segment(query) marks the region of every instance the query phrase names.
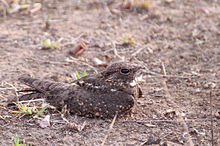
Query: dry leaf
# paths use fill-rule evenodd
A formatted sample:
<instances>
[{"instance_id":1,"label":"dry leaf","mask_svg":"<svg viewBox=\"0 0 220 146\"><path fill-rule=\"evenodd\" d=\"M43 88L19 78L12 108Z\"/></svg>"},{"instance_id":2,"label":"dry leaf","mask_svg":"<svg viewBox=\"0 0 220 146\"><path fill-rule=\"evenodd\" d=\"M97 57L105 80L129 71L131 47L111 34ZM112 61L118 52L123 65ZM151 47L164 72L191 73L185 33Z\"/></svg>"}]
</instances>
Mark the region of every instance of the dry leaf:
<instances>
[{"instance_id":1,"label":"dry leaf","mask_svg":"<svg viewBox=\"0 0 220 146\"><path fill-rule=\"evenodd\" d=\"M97 58L93 58L92 61L94 62L95 66L107 66L107 63Z\"/></svg>"},{"instance_id":2,"label":"dry leaf","mask_svg":"<svg viewBox=\"0 0 220 146\"><path fill-rule=\"evenodd\" d=\"M80 40L76 46L69 51L69 54L74 56L77 57L81 55L86 49L88 47L86 47L89 43L86 41Z\"/></svg>"},{"instance_id":3,"label":"dry leaf","mask_svg":"<svg viewBox=\"0 0 220 146\"><path fill-rule=\"evenodd\" d=\"M40 121L39 124L41 128L45 128L50 126L50 115L46 115L45 118Z\"/></svg>"},{"instance_id":4,"label":"dry leaf","mask_svg":"<svg viewBox=\"0 0 220 146\"><path fill-rule=\"evenodd\" d=\"M156 127L156 125L150 124L143 124L147 127L152 128Z\"/></svg>"},{"instance_id":5,"label":"dry leaf","mask_svg":"<svg viewBox=\"0 0 220 146\"><path fill-rule=\"evenodd\" d=\"M30 10L30 14L31 12L32 14L37 12L41 10L42 6L41 3L36 3L32 6L34 7Z\"/></svg>"},{"instance_id":6,"label":"dry leaf","mask_svg":"<svg viewBox=\"0 0 220 146\"><path fill-rule=\"evenodd\" d=\"M86 120L83 124L82 126L81 124L81 126L73 122L71 122L67 123L66 127L69 129L71 129L75 130L79 132L83 130L85 128L86 122Z\"/></svg>"}]
</instances>

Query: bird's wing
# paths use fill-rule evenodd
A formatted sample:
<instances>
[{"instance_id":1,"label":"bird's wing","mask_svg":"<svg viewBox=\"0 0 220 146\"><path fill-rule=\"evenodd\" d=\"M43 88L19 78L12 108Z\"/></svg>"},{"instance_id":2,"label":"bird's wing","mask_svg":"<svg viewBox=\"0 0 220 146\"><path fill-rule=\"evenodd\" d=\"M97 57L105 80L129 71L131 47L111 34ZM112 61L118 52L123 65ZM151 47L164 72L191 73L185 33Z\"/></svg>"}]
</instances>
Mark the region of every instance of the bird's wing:
<instances>
[{"instance_id":1,"label":"bird's wing","mask_svg":"<svg viewBox=\"0 0 220 146\"><path fill-rule=\"evenodd\" d=\"M18 79L20 80L20 81L30 87L29 89L22 90L19 92L23 92L26 94L8 100L8 102L7 106L10 107L14 107L16 102L19 100L20 101L25 101L29 100L42 98L44 99L50 104L54 106L59 110L60 110L68 103L66 102L71 100L67 99L70 97L69 94L70 96L69 92L73 92L71 94L71 96L75 96L74 95L73 91L75 87L71 85L63 83L49 81L45 81L37 79L34 79L30 77L22 77Z\"/></svg>"},{"instance_id":2,"label":"bird's wing","mask_svg":"<svg viewBox=\"0 0 220 146\"><path fill-rule=\"evenodd\" d=\"M132 107L134 103L133 98L133 96L127 93L116 89L107 84L103 81L93 77L93 76L88 77L83 79L80 79L75 82L73 82L79 86L69 88L68 93L69 94L67 102L66 102L71 112L76 114L91 117L113 118L115 115L117 111L119 115L123 113Z\"/></svg>"},{"instance_id":3,"label":"bird's wing","mask_svg":"<svg viewBox=\"0 0 220 146\"><path fill-rule=\"evenodd\" d=\"M51 81L45 81L37 79L36 79L29 77L20 77L19 80L21 82L32 88L37 92L44 93L46 93L56 88L57 88L61 87L65 85L64 83L55 82Z\"/></svg>"}]
</instances>

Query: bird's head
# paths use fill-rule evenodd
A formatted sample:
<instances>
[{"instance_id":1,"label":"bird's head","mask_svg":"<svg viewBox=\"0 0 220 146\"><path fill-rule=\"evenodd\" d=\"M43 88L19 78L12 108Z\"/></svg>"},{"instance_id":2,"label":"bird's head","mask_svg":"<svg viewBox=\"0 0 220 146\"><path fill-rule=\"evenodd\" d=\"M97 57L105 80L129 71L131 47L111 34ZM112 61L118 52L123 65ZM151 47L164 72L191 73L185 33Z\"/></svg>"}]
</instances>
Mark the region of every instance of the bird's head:
<instances>
[{"instance_id":1,"label":"bird's head","mask_svg":"<svg viewBox=\"0 0 220 146\"><path fill-rule=\"evenodd\" d=\"M100 73L106 81L111 82L112 82L125 85L125 86L129 84L134 81L136 73L141 69L143 69L145 68L141 66L136 64L133 64L125 62L117 62L119 63L114 63L108 66L105 70Z\"/></svg>"}]
</instances>

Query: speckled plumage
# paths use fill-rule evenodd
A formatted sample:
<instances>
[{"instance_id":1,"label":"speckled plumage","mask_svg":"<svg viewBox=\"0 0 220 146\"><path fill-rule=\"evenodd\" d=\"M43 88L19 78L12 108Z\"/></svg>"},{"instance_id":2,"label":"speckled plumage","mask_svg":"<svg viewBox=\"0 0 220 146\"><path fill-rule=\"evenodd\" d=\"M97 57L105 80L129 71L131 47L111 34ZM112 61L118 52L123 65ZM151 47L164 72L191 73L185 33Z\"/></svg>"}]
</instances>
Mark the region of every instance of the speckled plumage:
<instances>
[{"instance_id":1,"label":"speckled plumage","mask_svg":"<svg viewBox=\"0 0 220 146\"><path fill-rule=\"evenodd\" d=\"M30 94L26 94L20 97L20 100L24 100L36 98L45 98L47 102L54 106L60 110L65 106L67 106L67 108L71 113L83 116L91 117L112 118L116 113L120 114L124 113L132 108L134 104L134 99L137 94L137 86L131 84L135 78L135 73L142 67L123 62L119 63L115 63L106 68L105 70L97 74L89 75L80 79L76 80L71 84L40 80L29 77L23 77L19 78L20 81L33 89Z\"/></svg>"}]
</instances>

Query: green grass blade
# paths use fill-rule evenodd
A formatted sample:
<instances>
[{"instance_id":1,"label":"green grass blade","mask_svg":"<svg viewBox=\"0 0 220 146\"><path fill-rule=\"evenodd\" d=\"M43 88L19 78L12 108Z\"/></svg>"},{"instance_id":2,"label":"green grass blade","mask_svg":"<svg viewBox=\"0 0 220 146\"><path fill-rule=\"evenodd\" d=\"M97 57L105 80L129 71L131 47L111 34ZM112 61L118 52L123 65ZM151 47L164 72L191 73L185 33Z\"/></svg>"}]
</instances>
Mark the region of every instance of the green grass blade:
<instances>
[{"instance_id":1,"label":"green grass blade","mask_svg":"<svg viewBox=\"0 0 220 146\"><path fill-rule=\"evenodd\" d=\"M78 72L76 70L76 78L79 79L80 79L80 76Z\"/></svg>"},{"instance_id":2,"label":"green grass blade","mask_svg":"<svg viewBox=\"0 0 220 146\"><path fill-rule=\"evenodd\" d=\"M83 77L87 76L87 74L85 70L81 75L81 77Z\"/></svg>"},{"instance_id":3,"label":"green grass blade","mask_svg":"<svg viewBox=\"0 0 220 146\"><path fill-rule=\"evenodd\" d=\"M17 134L16 135L14 138L14 144L15 146L19 146L19 138Z\"/></svg>"},{"instance_id":4,"label":"green grass blade","mask_svg":"<svg viewBox=\"0 0 220 146\"><path fill-rule=\"evenodd\" d=\"M44 106L33 118L37 118L49 105L50 104L48 104Z\"/></svg>"}]
</instances>

